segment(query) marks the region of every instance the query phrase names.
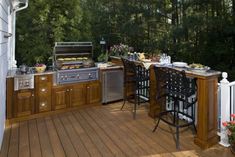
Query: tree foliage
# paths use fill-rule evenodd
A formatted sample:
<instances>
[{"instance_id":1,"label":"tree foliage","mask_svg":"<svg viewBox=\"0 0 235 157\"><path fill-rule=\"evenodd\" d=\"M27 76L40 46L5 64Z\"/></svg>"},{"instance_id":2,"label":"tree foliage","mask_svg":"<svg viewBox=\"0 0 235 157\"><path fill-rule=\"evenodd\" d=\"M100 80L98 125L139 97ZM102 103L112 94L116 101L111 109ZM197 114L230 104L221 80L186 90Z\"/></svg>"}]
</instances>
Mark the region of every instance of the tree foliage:
<instances>
[{"instance_id":1,"label":"tree foliage","mask_svg":"<svg viewBox=\"0 0 235 157\"><path fill-rule=\"evenodd\" d=\"M99 42L103 37L106 41L108 50L112 45L122 43L127 44L135 48L135 51L142 51L148 53L169 53L175 61L185 61L190 63L195 62L204 64L210 66L215 69L232 73L235 79L235 71L234 67L235 63L235 0L215 0L211 1L199 0L148 0L144 1L140 0L80 0L52 0L48 1L42 0L30 0L29 9L19 13L17 23L17 56L19 59L19 63L23 63L34 64L36 56L42 56L46 60L51 54L53 45L55 41L73 41L88 40L94 42L96 57L100 54L100 47Z\"/></svg>"}]
</instances>

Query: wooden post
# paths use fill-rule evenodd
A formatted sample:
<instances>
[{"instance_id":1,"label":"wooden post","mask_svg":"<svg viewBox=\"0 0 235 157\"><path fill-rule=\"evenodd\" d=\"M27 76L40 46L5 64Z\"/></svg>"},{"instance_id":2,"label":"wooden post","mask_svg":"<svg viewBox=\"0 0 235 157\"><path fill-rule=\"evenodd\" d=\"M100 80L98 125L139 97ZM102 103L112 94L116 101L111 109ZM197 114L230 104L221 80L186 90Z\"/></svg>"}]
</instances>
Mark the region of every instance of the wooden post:
<instances>
[{"instance_id":1,"label":"wooden post","mask_svg":"<svg viewBox=\"0 0 235 157\"><path fill-rule=\"evenodd\" d=\"M222 75L223 79L220 81L221 95L220 94L221 98L220 100L221 102L220 113L221 119L220 126L221 124L220 140L219 144L220 144L225 147L229 147L230 145L228 141L228 137L227 134L226 129L222 124L223 122L227 122L230 121L230 90L229 81L227 80L228 74L225 72L223 72Z\"/></svg>"}]
</instances>

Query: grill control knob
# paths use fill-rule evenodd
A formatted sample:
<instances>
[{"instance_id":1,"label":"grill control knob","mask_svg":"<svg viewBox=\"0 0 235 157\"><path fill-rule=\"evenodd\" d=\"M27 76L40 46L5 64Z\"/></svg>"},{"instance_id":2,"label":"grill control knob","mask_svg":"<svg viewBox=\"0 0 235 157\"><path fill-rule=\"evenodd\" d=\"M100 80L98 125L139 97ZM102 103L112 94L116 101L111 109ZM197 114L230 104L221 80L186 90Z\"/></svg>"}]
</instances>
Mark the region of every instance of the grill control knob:
<instances>
[{"instance_id":1,"label":"grill control knob","mask_svg":"<svg viewBox=\"0 0 235 157\"><path fill-rule=\"evenodd\" d=\"M89 75L88 73L90 80L92 77L91 73L90 72Z\"/></svg>"},{"instance_id":2,"label":"grill control knob","mask_svg":"<svg viewBox=\"0 0 235 157\"><path fill-rule=\"evenodd\" d=\"M26 81L25 84L27 86L29 86L29 81Z\"/></svg>"}]
</instances>

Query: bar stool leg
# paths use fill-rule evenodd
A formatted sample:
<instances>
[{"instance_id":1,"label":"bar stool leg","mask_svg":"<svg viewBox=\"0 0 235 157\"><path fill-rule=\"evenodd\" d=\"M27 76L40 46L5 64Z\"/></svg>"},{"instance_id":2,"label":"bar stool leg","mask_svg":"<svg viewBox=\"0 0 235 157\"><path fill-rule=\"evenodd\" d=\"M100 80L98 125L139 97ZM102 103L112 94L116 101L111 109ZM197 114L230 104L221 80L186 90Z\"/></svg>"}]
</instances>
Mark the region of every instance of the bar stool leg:
<instances>
[{"instance_id":1,"label":"bar stool leg","mask_svg":"<svg viewBox=\"0 0 235 157\"><path fill-rule=\"evenodd\" d=\"M135 99L133 111L133 119L136 119L136 115L137 103L137 99L138 99L136 95L134 97Z\"/></svg>"},{"instance_id":2,"label":"bar stool leg","mask_svg":"<svg viewBox=\"0 0 235 157\"><path fill-rule=\"evenodd\" d=\"M152 132L155 132L159 124L160 120L160 118L159 118L156 125L155 126Z\"/></svg>"},{"instance_id":3,"label":"bar stool leg","mask_svg":"<svg viewBox=\"0 0 235 157\"><path fill-rule=\"evenodd\" d=\"M179 149L179 127L177 125L176 130L176 149Z\"/></svg>"},{"instance_id":4,"label":"bar stool leg","mask_svg":"<svg viewBox=\"0 0 235 157\"><path fill-rule=\"evenodd\" d=\"M121 111L125 105L126 99L125 97L124 100L122 107L121 106Z\"/></svg>"},{"instance_id":5,"label":"bar stool leg","mask_svg":"<svg viewBox=\"0 0 235 157\"><path fill-rule=\"evenodd\" d=\"M176 107L178 107L176 111L176 149L179 149L179 112L178 114L179 107L179 103L177 103L178 106Z\"/></svg>"},{"instance_id":6,"label":"bar stool leg","mask_svg":"<svg viewBox=\"0 0 235 157\"><path fill-rule=\"evenodd\" d=\"M126 89L124 89L124 100L122 101L124 101L122 106L120 110L122 110L125 105L127 99L126 92L127 94ZM125 87L124 86L124 88L125 88Z\"/></svg>"}]
</instances>

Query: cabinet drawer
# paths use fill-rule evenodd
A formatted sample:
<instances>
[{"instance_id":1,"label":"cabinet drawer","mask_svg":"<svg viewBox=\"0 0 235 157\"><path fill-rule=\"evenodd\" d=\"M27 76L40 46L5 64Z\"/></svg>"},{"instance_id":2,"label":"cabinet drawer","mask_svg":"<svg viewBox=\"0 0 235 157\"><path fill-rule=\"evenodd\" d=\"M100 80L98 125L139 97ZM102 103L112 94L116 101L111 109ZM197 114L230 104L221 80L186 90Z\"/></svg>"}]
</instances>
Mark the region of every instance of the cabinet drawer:
<instances>
[{"instance_id":1,"label":"cabinet drawer","mask_svg":"<svg viewBox=\"0 0 235 157\"><path fill-rule=\"evenodd\" d=\"M45 87L39 87L38 92L39 96L42 95L46 95L51 94L51 88Z\"/></svg>"},{"instance_id":2,"label":"cabinet drawer","mask_svg":"<svg viewBox=\"0 0 235 157\"><path fill-rule=\"evenodd\" d=\"M37 80L39 84L44 83L51 82L52 80L52 76L50 75L41 75L36 77L39 78Z\"/></svg>"},{"instance_id":3,"label":"cabinet drawer","mask_svg":"<svg viewBox=\"0 0 235 157\"><path fill-rule=\"evenodd\" d=\"M41 99L40 101L39 99L38 108L39 112L44 112L52 110L51 109L51 100L47 99Z\"/></svg>"}]
</instances>

